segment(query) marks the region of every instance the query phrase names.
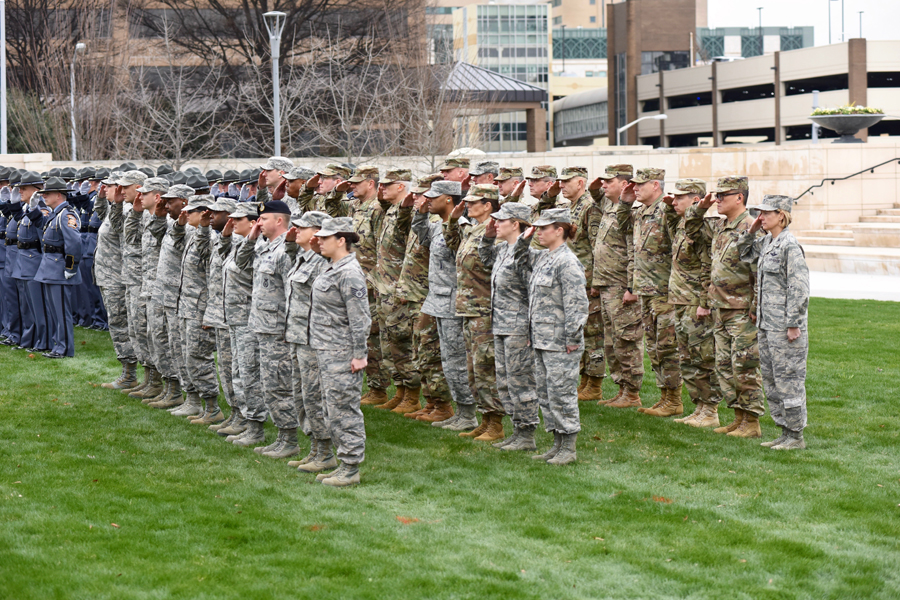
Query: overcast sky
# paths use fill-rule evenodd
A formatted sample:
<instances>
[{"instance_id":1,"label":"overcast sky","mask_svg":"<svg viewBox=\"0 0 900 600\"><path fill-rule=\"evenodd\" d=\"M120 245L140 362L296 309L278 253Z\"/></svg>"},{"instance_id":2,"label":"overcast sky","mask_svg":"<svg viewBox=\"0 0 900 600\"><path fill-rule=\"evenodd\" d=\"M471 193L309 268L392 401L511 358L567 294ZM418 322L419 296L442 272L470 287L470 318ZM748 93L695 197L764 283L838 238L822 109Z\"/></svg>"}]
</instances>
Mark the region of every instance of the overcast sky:
<instances>
[{"instance_id":1,"label":"overcast sky","mask_svg":"<svg viewBox=\"0 0 900 600\"><path fill-rule=\"evenodd\" d=\"M708 21L710 27L757 27L759 18L757 7L762 7L762 26L815 26L815 46L828 44L828 0L708 0ZM863 11L862 20L863 37L874 40L900 40L900 0L839 0L831 2L831 26L833 43L841 41L841 3L844 5L846 39L859 37L860 18L859 11Z\"/></svg>"}]
</instances>

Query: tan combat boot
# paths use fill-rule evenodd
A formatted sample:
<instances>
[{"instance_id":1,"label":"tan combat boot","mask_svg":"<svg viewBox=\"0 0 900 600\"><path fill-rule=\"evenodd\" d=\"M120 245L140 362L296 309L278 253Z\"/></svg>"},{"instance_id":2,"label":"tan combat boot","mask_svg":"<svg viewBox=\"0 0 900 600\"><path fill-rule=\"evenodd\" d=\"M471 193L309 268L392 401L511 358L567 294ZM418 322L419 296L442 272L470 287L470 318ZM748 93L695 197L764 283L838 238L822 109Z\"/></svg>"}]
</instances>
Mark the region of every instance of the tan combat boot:
<instances>
[{"instance_id":1,"label":"tan combat boot","mask_svg":"<svg viewBox=\"0 0 900 600\"><path fill-rule=\"evenodd\" d=\"M596 403L600 406L609 405L620 400L622 396L625 392L625 388L620 386L619 390L615 396L611 398L607 399L602 399Z\"/></svg>"},{"instance_id":2,"label":"tan combat boot","mask_svg":"<svg viewBox=\"0 0 900 600\"><path fill-rule=\"evenodd\" d=\"M648 408L642 407L637 409L639 413L645 413L649 411L654 411L667 404L668 404L669 400L666 388L660 388L660 399L652 406Z\"/></svg>"},{"instance_id":3,"label":"tan combat boot","mask_svg":"<svg viewBox=\"0 0 900 600\"><path fill-rule=\"evenodd\" d=\"M664 389L663 391L666 401L655 410L649 409L644 410L644 414L660 417L666 417L683 414L683 404L681 398L681 389Z\"/></svg>"},{"instance_id":4,"label":"tan combat boot","mask_svg":"<svg viewBox=\"0 0 900 600\"><path fill-rule=\"evenodd\" d=\"M641 407L642 403L637 390L624 390L623 394L617 401L608 403L606 406L612 408L618 408Z\"/></svg>"},{"instance_id":5,"label":"tan combat boot","mask_svg":"<svg viewBox=\"0 0 900 600\"><path fill-rule=\"evenodd\" d=\"M397 406L390 411L394 413L403 415L421 410L420 395L420 387L415 388L406 388L403 401Z\"/></svg>"},{"instance_id":6,"label":"tan combat boot","mask_svg":"<svg viewBox=\"0 0 900 600\"><path fill-rule=\"evenodd\" d=\"M422 422L428 422L432 423L445 421L454 416L454 411L450 402L444 401L435 401L433 410L426 414L422 414L415 419Z\"/></svg>"},{"instance_id":7,"label":"tan combat boot","mask_svg":"<svg viewBox=\"0 0 900 600\"><path fill-rule=\"evenodd\" d=\"M689 421L693 420L701 415L703 411L703 405L704 403L700 401L695 401L695 410L689 415L685 417L673 419L673 422L678 423L689 424Z\"/></svg>"},{"instance_id":8,"label":"tan combat boot","mask_svg":"<svg viewBox=\"0 0 900 600\"><path fill-rule=\"evenodd\" d=\"M578 401L591 401L598 400L602 403L603 397L602 382L604 378L600 377L585 376L586 383L578 393Z\"/></svg>"},{"instance_id":9,"label":"tan combat boot","mask_svg":"<svg viewBox=\"0 0 900 600\"><path fill-rule=\"evenodd\" d=\"M733 422L727 426L721 427L714 429L714 433L726 434L731 432L737 429L740 425L743 419L744 413L741 409L735 407L735 418Z\"/></svg>"},{"instance_id":10,"label":"tan combat boot","mask_svg":"<svg viewBox=\"0 0 900 600\"><path fill-rule=\"evenodd\" d=\"M731 437L748 438L761 438L761 429L758 416L752 413L743 410L743 419L738 428L726 434Z\"/></svg>"},{"instance_id":11,"label":"tan combat boot","mask_svg":"<svg viewBox=\"0 0 900 600\"><path fill-rule=\"evenodd\" d=\"M382 404L375 406L376 409L391 410L399 405L403 402L406 388L402 386L397 386L395 394L393 398Z\"/></svg>"},{"instance_id":12,"label":"tan combat boot","mask_svg":"<svg viewBox=\"0 0 900 600\"><path fill-rule=\"evenodd\" d=\"M718 413L718 404L708 403L703 403L702 412L697 418L685 422L690 426L700 428L719 427L720 423Z\"/></svg>"},{"instance_id":13,"label":"tan combat boot","mask_svg":"<svg viewBox=\"0 0 900 600\"><path fill-rule=\"evenodd\" d=\"M504 438L504 430L502 421L503 415L494 413L485 414L485 419L489 421L488 425L484 432L474 438L477 441L484 441L491 442Z\"/></svg>"},{"instance_id":14,"label":"tan combat boot","mask_svg":"<svg viewBox=\"0 0 900 600\"><path fill-rule=\"evenodd\" d=\"M153 398L159 395L165 387L160 372L153 368L150 368L150 380L148 386L138 392L131 392L129 395L130 397L142 399L142 401L148 398Z\"/></svg>"},{"instance_id":15,"label":"tan combat boot","mask_svg":"<svg viewBox=\"0 0 900 600\"><path fill-rule=\"evenodd\" d=\"M426 405L418 410L413 412L403 414L404 418L418 419L418 417L426 415L433 411L435 407L435 401L429 398L426 398Z\"/></svg>"},{"instance_id":16,"label":"tan combat boot","mask_svg":"<svg viewBox=\"0 0 900 600\"><path fill-rule=\"evenodd\" d=\"M108 389L122 389L118 387L118 385L126 375L126 363L121 361L120 362L122 366L122 370L120 374L116 379L111 382L101 384L101 388Z\"/></svg>"},{"instance_id":17,"label":"tan combat boot","mask_svg":"<svg viewBox=\"0 0 900 600\"><path fill-rule=\"evenodd\" d=\"M470 431L460 433L458 437L467 437L474 438L479 436L483 434L487 429L490 423L490 418L488 414L483 414L481 423L474 429Z\"/></svg>"},{"instance_id":18,"label":"tan combat boot","mask_svg":"<svg viewBox=\"0 0 900 600\"><path fill-rule=\"evenodd\" d=\"M370 388L366 394L361 399L361 405L376 405L385 403L388 401L386 391L381 389Z\"/></svg>"},{"instance_id":19,"label":"tan combat boot","mask_svg":"<svg viewBox=\"0 0 900 600\"><path fill-rule=\"evenodd\" d=\"M580 394L581 392L587 384L588 382L588 376L586 375L582 375L579 384L577 388L577 392Z\"/></svg>"},{"instance_id":20,"label":"tan combat boot","mask_svg":"<svg viewBox=\"0 0 900 600\"><path fill-rule=\"evenodd\" d=\"M144 374L143 381L136 385L130 388L121 390L122 393L129 396L129 397L140 398L140 395L136 395L132 396L132 394L139 394L149 386L153 369L147 366L144 366Z\"/></svg>"}]
</instances>

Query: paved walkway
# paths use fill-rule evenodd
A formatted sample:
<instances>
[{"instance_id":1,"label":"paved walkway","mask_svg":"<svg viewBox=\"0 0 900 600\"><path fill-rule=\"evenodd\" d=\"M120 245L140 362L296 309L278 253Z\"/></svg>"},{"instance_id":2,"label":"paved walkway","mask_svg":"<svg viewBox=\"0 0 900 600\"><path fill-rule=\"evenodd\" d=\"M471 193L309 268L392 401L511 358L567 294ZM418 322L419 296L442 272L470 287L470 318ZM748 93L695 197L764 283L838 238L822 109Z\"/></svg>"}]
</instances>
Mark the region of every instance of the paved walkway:
<instances>
[{"instance_id":1,"label":"paved walkway","mask_svg":"<svg viewBox=\"0 0 900 600\"><path fill-rule=\"evenodd\" d=\"M815 297L849 299L865 299L891 301L900 301L900 277L871 275L851 274L811 271L810 278L811 296Z\"/></svg>"}]
</instances>

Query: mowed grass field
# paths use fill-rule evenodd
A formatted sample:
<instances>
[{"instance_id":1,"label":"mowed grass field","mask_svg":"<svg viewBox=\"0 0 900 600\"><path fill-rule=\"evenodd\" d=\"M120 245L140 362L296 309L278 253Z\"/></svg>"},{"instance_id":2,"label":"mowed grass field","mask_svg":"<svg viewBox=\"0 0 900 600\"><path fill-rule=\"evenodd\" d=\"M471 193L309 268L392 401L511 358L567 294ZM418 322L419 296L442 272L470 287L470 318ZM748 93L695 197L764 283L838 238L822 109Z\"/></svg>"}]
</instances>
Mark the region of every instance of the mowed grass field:
<instances>
[{"instance_id":1,"label":"mowed grass field","mask_svg":"<svg viewBox=\"0 0 900 600\"><path fill-rule=\"evenodd\" d=\"M553 467L378 410L365 408L368 446L359 488L330 489L279 462L233 446L204 428L91 384L113 379L120 372L107 334L76 329L77 357L55 362L0 346L0 598L504 598L899 598L900 590L900 303L814 299L811 304L808 450L788 453L759 448L759 440L738 440L624 410L606 409L584 402L576 465ZM650 376L642 388L647 407L657 399ZM768 415L762 425L767 440L779 434ZM538 447L547 448L552 438L542 431Z\"/></svg>"}]
</instances>

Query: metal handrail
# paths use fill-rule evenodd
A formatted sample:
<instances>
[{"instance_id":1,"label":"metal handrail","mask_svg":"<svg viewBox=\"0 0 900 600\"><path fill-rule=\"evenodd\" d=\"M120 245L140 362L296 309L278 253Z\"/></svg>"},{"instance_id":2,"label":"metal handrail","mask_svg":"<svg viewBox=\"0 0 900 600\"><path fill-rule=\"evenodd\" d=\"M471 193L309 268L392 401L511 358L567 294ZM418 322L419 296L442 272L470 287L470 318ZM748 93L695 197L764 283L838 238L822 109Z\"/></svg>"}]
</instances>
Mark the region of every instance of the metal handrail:
<instances>
[{"instance_id":1,"label":"metal handrail","mask_svg":"<svg viewBox=\"0 0 900 600\"><path fill-rule=\"evenodd\" d=\"M825 178L818 184L811 186L794 199L795 204L807 193L814 195L812 191L814 188L823 187L825 183L830 181L833 186L836 181L843 181L862 174L866 172L874 173L874 169L894 162L900 162L900 158L893 158L886 161L847 176L839 178Z\"/></svg>"}]
</instances>

